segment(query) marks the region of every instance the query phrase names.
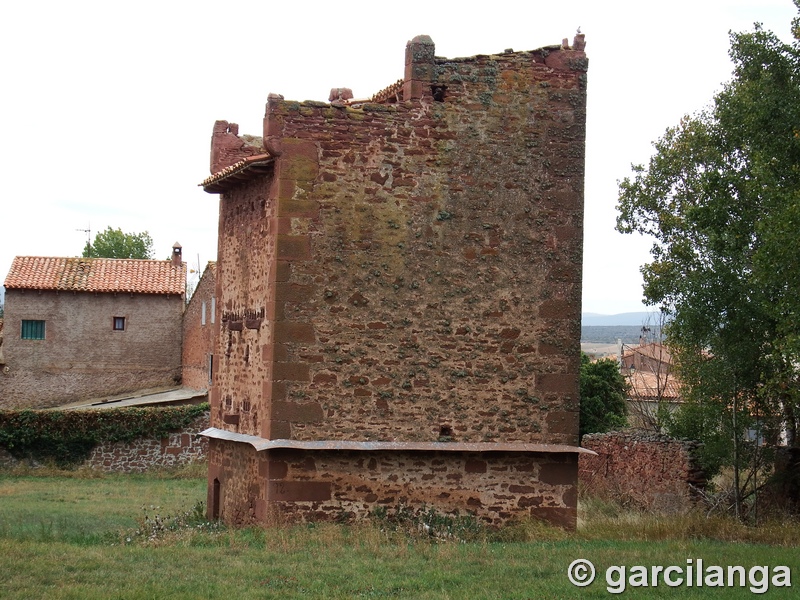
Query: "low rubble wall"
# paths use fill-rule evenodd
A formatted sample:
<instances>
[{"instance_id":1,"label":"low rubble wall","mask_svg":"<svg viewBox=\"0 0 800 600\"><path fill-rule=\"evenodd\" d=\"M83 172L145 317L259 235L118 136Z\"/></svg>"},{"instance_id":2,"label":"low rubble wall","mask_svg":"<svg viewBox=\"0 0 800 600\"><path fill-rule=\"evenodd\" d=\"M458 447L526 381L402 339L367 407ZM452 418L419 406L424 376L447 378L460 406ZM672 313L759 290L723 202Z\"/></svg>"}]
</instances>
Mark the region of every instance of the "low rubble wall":
<instances>
[{"instance_id":1,"label":"low rubble wall","mask_svg":"<svg viewBox=\"0 0 800 600\"><path fill-rule=\"evenodd\" d=\"M706 478L695 457L699 442L676 440L664 435L632 432L612 432L604 434L584 435L581 445L597 453L596 455L581 454L579 458L579 483L583 491L591 495L611 499L642 508L673 512L685 512L694 506L698 493L706 484Z\"/></svg>"},{"instance_id":2,"label":"low rubble wall","mask_svg":"<svg viewBox=\"0 0 800 600\"><path fill-rule=\"evenodd\" d=\"M184 427L173 431L164 437L157 435L139 437L127 442L102 442L93 448L88 458L75 466L79 468L88 468L110 472L145 472L152 469L172 468L206 460L208 451L208 439L198 434L209 427L209 412L205 412L197 417ZM4 448L0 447L0 467L15 467L20 461Z\"/></svg>"},{"instance_id":3,"label":"low rubble wall","mask_svg":"<svg viewBox=\"0 0 800 600\"><path fill-rule=\"evenodd\" d=\"M193 421L190 425L163 438L153 437L142 437L129 442L101 443L93 449L89 458L84 462L84 466L109 472L143 472L156 468L170 468L206 460L208 448L208 439L198 434L209 426L209 413L206 413Z\"/></svg>"}]
</instances>

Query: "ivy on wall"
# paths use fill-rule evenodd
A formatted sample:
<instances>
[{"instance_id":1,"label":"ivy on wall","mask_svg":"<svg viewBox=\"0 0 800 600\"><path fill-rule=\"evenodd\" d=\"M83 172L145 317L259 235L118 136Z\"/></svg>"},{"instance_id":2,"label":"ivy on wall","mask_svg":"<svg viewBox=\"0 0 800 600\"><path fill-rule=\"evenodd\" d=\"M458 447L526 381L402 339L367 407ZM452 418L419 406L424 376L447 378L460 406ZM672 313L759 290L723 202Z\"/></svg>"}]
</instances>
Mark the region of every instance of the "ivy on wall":
<instances>
[{"instance_id":1,"label":"ivy on wall","mask_svg":"<svg viewBox=\"0 0 800 600\"><path fill-rule=\"evenodd\" d=\"M4 448L16 458L52 462L60 466L76 465L87 459L95 446L104 442L128 442L141 437L167 437L171 432L182 429L209 410L209 403L163 408L122 408L107 410L41 411L40 410L0 411L0 447Z\"/></svg>"}]
</instances>

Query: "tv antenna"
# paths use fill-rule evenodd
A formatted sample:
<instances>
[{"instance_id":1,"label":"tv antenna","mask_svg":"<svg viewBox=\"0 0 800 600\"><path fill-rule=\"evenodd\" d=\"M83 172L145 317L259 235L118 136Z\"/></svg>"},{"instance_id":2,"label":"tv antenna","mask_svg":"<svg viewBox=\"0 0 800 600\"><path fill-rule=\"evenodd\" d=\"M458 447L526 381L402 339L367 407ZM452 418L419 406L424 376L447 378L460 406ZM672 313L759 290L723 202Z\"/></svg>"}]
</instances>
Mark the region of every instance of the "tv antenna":
<instances>
[{"instance_id":1,"label":"tv antenna","mask_svg":"<svg viewBox=\"0 0 800 600\"><path fill-rule=\"evenodd\" d=\"M81 228L76 229L76 231L81 232L83 232L87 234L87 247L91 248L91 226L90 223L87 229L79 229Z\"/></svg>"}]
</instances>

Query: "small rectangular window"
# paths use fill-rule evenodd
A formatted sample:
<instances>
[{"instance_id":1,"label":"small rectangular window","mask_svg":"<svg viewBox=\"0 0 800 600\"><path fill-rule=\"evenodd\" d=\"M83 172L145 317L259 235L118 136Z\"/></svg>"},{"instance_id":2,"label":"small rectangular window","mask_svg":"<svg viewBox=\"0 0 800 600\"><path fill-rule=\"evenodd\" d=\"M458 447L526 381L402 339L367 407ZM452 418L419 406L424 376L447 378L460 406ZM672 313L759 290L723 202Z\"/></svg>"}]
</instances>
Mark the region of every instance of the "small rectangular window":
<instances>
[{"instance_id":1,"label":"small rectangular window","mask_svg":"<svg viewBox=\"0 0 800 600\"><path fill-rule=\"evenodd\" d=\"M207 302L203 301L201 307L201 325L206 325L206 303Z\"/></svg>"},{"instance_id":2,"label":"small rectangular window","mask_svg":"<svg viewBox=\"0 0 800 600\"><path fill-rule=\"evenodd\" d=\"M45 340L45 320L22 320L21 325L21 339L36 340Z\"/></svg>"},{"instance_id":3,"label":"small rectangular window","mask_svg":"<svg viewBox=\"0 0 800 600\"><path fill-rule=\"evenodd\" d=\"M213 325L215 322L216 300L216 297L212 297L211 300L210 320Z\"/></svg>"},{"instance_id":4,"label":"small rectangular window","mask_svg":"<svg viewBox=\"0 0 800 600\"><path fill-rule=\"evenodd\" d=\"M125 317L113 317L113 331L125 331Z\"/></svg>"}]
</instances>

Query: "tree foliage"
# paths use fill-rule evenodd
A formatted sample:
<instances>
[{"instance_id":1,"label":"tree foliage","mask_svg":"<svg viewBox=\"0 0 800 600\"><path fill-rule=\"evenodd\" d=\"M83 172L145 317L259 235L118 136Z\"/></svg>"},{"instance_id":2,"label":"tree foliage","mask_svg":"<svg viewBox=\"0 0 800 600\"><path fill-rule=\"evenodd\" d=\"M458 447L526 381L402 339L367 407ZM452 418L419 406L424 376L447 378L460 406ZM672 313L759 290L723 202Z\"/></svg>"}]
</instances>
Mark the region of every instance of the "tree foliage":
<instances>
[{"instance_id":1,"label":"tree foliage","mask_svg":"<svg viewBox=\"0 0 800 600\"><path fill-rule=\"evenodd\" d=\"M95 237L94 243L85 246L82 256L96 258L119 258L152 259L154 255L152 239L147 231L140 233L125 233L119 228L113 229L109 226L106 230L98 233Z\"/></svg>"},{"instance_id":2,"label":"tree foliage","mask_svg":"<svg viewBox=\"0 0 800 600\"><path fill-rule=\"evenodd\" d=\"M592 362L587 354L581 355L580 383L580 436L589 433L600 433L621 428L627 426L626 412L626 400L627 385L615 361L607 359Z\"/></svg>"},{"instance_id":3,"label":"tree foliage","mask_svg":"<svg viewBox=\"0 0 800 600\"><path fill-rule=\"evenodd\" d=\"M800 263L797 259L800 224L800 50L797 19L793 21L795 40L789 45L758 25L751 32L731 34L730 55L734 65L733 77L707 109L685 118L658 140L648 167L633 166L633 176L620 182L617 229L624 233L639 232L653 237L652 262L643 267L645 300L671 315L667 335L692 412L706 406L715 419L693 417L697 436L711 442L726 428L731 451L727 461L736 461L747 427L786 428L791 444L797 442L800 348Z\"/></svg>"}]
</instances>

